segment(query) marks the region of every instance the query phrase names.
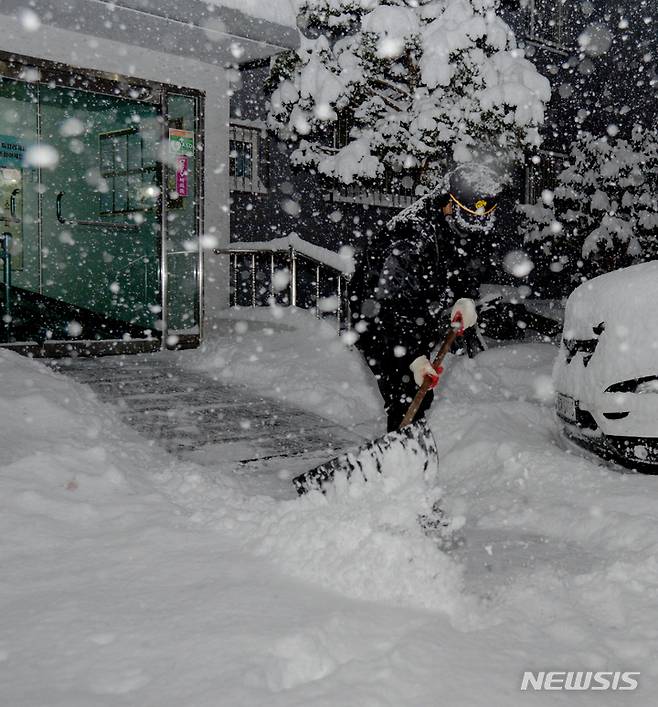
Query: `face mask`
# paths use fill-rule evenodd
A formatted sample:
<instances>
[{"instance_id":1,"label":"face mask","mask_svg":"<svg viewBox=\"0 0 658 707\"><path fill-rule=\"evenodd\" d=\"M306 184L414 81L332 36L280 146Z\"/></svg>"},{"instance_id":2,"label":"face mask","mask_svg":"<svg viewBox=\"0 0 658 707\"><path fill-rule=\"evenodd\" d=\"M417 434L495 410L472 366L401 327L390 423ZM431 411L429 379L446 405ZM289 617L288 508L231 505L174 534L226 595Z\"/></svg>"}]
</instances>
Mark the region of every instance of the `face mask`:
<instances>
[{"instance_id":1,"label":"face mask","mask_svg":"<svg viewBox=\"0 0 658 707\"><path fill-rule=\"evenodd\" d=\"M481 233L485 234L490 232L493 228L495 223L495 216L493 213L485 217L474 216L466 213L458 207L454 207L451 215L446 216L446 219L453 228L461 232L476 233Z\"/></svg>"}]
</instances>

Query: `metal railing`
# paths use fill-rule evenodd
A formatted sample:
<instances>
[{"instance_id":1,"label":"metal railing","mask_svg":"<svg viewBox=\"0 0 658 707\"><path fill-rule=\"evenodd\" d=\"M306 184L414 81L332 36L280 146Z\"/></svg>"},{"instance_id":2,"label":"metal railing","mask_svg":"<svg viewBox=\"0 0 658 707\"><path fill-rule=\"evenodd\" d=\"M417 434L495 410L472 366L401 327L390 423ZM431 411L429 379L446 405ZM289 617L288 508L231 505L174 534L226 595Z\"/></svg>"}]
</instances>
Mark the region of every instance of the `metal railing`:
<instances>
[{"instance_id":1,"label":"metal railing","mask_svg":"<svg viewBox=\"0 0 658 707\"><path fill-rule=\"evenodd\" d=\"M290 306L313 310L319 319L334 317L339 331L349 329L349 307L346 284L349 278L341 271L313 257L301 252L292 246L278 249L248 249L245 244L240 247L215 248L215 253L230 256L230 307L246 307L269 306L273 303L282 306Z\"/></svg>"}]
</instances>

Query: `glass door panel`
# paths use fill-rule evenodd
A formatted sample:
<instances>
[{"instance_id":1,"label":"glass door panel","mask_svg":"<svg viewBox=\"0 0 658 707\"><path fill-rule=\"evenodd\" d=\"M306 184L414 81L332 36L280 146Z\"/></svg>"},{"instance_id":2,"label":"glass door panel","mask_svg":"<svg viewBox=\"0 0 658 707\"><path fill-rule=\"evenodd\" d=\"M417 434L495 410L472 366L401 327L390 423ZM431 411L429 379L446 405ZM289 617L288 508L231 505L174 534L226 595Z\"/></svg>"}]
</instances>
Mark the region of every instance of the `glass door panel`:
<instances>
[{"instance_id":1,"label":"glass door panel","mask_svg":"<svg viewBox=\"0 0 658 707\"><path fill-rule=\"evenodd\" d=\"M160 308L159 166L157 160L157 148L160 143L161 125L157 106L112 96L73 89L45 87L41 91L41 139L56 155L55 162L42 170L42 262L44 295L100 313L110 318L132 323L156 333L159 328Z\"/></svg>"},{"instance_id":2,"label":"glass door panel","mask_svg":"<svg viewBox=\"0 0 658 707\"><path fill-rule=\"evenodd\" d=\"M38 88L27 82L0 77L0 224L2 269L0 275L3 283L2 294L3 319L0 340L7 340L11 330L9 315L11 308L5 300L12 299L11 288L7 289L5 279L9 280L9 285L38 292L40 285L40 251L38 221L39 198L38 179L38 170L27 165L25 157L37 143L38 113Z\"/></svg>"}]
</instances>

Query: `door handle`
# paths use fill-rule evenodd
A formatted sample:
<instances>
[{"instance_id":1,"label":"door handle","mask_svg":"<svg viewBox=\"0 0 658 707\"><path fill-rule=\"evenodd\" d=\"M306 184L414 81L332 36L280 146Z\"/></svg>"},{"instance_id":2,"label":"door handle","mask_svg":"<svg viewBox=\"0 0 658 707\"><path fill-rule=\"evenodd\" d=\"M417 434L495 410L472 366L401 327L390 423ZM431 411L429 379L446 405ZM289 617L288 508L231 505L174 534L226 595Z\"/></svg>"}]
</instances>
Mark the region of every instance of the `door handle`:
<instances>
[{"instance_id":1,"label":"door handle","mask_svg":"<svg viewBox=\"0 0 658 707\"><path fill-rule=\"evenodd\" d=\"M21 190L17 188L12 191L9 201L10 213L11 220L15 223L20 223L20 219L16 216L17 210L17 196Z\"/></svg>"},{"instance_id":2,"label":"door handle","mask_svg":"<svg viewBox=\"0 0 658 707\"><path fill-rule=\"evenodd\" d=\"M57 194L56 201L56 213L57 219L60 223L65 225L94 227L115 229L124 230L138 230L140 226L134 223L103 221L86 220L70 218L64 218L62 215L62 200L65 192L61 191Z\"/></svg>"}]
</instances>

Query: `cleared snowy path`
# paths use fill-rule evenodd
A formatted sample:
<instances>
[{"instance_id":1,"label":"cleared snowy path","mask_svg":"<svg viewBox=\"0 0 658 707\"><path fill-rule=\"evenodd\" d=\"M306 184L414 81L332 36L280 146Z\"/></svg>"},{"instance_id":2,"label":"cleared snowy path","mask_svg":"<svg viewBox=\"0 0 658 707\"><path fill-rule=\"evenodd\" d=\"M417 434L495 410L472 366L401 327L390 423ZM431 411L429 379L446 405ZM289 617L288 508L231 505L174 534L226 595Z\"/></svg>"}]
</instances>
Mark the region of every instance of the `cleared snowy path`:
<instances>
[{"instance_id":1,"label":"cleared snowy path","mask_svg":"<svg viewBox=\"0 0 658 707\"><path fill-rule=\"evenodd\" d=\"M175 355L164 353L155 355L65 359L52 362L55 369L92 388L101 401L116 405L123 422L148 439L153 441L182 460L213 466L221 458L222 462L233 462L236 472L265 474L269 471L285 469L290 475L294 469L310 466L359 441L359 437L347 429L316 414L287 403L262 396L251 389L217 380L204 373L181 368Z\"/></svg>"}]
</instances>

